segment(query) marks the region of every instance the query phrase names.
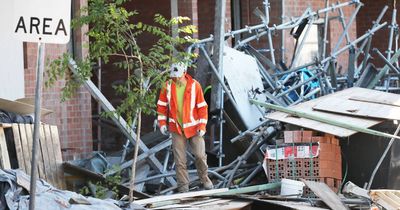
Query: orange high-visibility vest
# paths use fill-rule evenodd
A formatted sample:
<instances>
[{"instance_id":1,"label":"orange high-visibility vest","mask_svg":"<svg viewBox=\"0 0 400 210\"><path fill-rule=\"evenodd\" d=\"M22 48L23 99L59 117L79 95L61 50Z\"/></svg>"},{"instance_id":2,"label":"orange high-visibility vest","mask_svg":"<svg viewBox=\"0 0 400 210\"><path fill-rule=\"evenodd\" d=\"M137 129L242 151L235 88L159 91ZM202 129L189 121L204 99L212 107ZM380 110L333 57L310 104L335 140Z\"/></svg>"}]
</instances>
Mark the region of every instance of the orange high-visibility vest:
<instances>
[{"instance_id":1,"label":"orange high-visibility vest","mask_svg":"<svg viewBox=\"0 0 400 210\"><path fill-rule=\"evenodd\" d=\"M175 83L170 80L166 82L160 93L159 99L157 103L158 121L161 126L167 126L167 118L169 122L169 131L177 133L181 135L184 134L186 138L190 138L196 135L199 130L206 131L206 127L208 116L208 105L204 99L203 92L199 83L190 76L186 74L185 77L187 82L184 94L183 104L182 123L182 128L179 124L177 120L177 104L176 87Z\"/></svg>"}]
</instances>

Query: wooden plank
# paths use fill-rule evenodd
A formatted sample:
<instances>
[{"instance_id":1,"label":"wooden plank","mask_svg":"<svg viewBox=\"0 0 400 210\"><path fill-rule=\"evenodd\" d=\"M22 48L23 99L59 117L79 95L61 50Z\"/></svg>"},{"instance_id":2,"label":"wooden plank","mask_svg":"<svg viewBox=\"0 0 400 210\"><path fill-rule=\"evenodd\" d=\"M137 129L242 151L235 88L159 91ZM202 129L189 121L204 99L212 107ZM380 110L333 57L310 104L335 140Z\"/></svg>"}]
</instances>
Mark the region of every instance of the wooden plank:
<instances>
[{"instance_id":1,"label":"wooden plank","mask_svg":"<svg viewBox=\"0 0 400 210\"><path fill-rule=\"evenodd\" d=\"M0 127L4 128L8 128L12 127L12 124L6 123L0 123Z\"/></svg>"},{"instance_id":2,"label":"wooden plank","mask_svg":"<svg viewBox=\"0 0 400 210\"><path fill-rule=\"evenodd\" d=\"M59 186L57 187L64 189L65 189L64 174L62 167L62 159L61 148L59 139L59 135L57 126L50 126L51 136L52 141L53 145L53 148L56 165L56 178L58 182Z\"/></svg>"},{"instance_id":3,"label":"wooden plank","mask_svg":"<svg viewBox=\"0 0 400 210\"><path fill-rule=\"evenodd\" d=\"M325 183L319 182L308 181L303 179L300 180L304 183L320 198L332 209L339 210L347 210L349 209L341 200Z\"/></svg>"},{"instance_id":4,"label":"wooden plank","mask_svg":"<svg viewBox=\"0 0 400 210\"><path fill-rule=\"evenodd\" d=\"M394 194L393 193L389 191L390 192L385 192L384 194L392 200L396 205L396 207L400 207L400 201L399 197Z\"/></svg>"},{"instance_id":5,"label":"wooden plank","mask_svg":"<svg viewBox=\"0 0 400 210\"><path fill-rule=\"evenodd\" d=\"M42 162L42 169L44 173L45 180L51 184L53 185L55 184L52 173L51 172L51 166L50 162L54 160L53 159L49 157L48 152L49 154L48 149L52 150L51 144L48 144L48 140L46 138L44 131L44 126L46 125L40 125L39 128L39 132L40 136L39 141L38 147L39 145L41 152L37 155L39 156L38 161L41 162Z\"/></svg>"},{"instance_id":6,"label":"wooden plank","mask_svg":"<svg viewBox=\"0 0 400 210\"><path fill-rule=\"evenodd\" d=\"M21 144L23 151L24 160L25 166L25 171L29 176L31 172L31 147L29 147L26 129L24 124L18 124L19 132L20 132Z\"/></svg>"},{"instance_id":7,"label":"wooden plank","mask_svg":"<svg viewBox=\"0 0 400 210\"><path fill-rule=\"evenodd\" d=\"M49 160L49 169L48 174L51 174L51 177L53 181L53 185L58 187L59 183L57 179L57 164L55 160L55 152L52 140L50 125L44 124L46 125L43 125L46 142Z\"/></svg>"},{"instance_id":8,"label":"wooden plank","mask_svg":"<svg viewBox=\"0 0 400 210\"><path fill-rule=\"evenodd\" d=\"M400 95L384 93L379 91L363 88L353 87L324 96L315 99L289 107L297 111L301 111L320 115L322 117L331 118L340 121L358 125L362 127L367 128L371 127L383 121L375 119L364 119L351 116L346 116L338 114L328 113L320 111L313 110L312 107L316 106L320 102L324 100L328 101L332 98L348 99L352 97L371 96L391 97L394 95L399 99ZM267 118L284 122L316 130L323 132L328 133L341 137L347 137L358 132L330 125L309 119L295 117L281 112L274 112L266 116Z\"/></svg>"},{"instance_id":9,"label":"wooden plank","mask_svg":"<svg viewBox=\"0 0 400 210\"><path fill-rule=\"evenodd\" d=\"M44 173L43 164L43 159L41 156L42 152L41 149L40 144L38 141L37 148L37 171L39 178L41 178L45 180L47 180L47 179ZM33 159L32 155L33 141L34 125L30 124L25 124L25 128L26 128L28 142L29 146L31 148L30 157L31 155L31 160Z\"/></svg>"},{"instance_id":10,"label":"wooden plank","mask_svg":"<svg viewBox=\"0 0 400 210\"><path fill-rule=\"evenodd\" d=\"M396 106L400 107L400 101L396 98L390 99L380 97L376 98L371 98L363 96L354 96L349 98L349 100L351 100L365 102L380 104L395 106Z\"/></svg>"},{"instance_id":11,"label":"wooden plank","mask_svg":"<svg viewBox=\"0 0 400 210\"><path fill-rule=\"evenodd\" d=\"M156 202L164 201L169 200L186 198L200 196L205 196L214 194L228 191L228 188L224 188L220 189L208 190L192 192L184 193L173 194L171 195L159 196L151 198L134 201L133 203L140 205L144 205Z\"/></svg>"},{"instance_id":12,"label":"wooden plank","mask_svg":"<svg viewBox=\"0 0 400 210\"><path fill-rule=\"evenodd\" d=\"M395 201L394 201L383 192L379 191L377 191L376 194L378 198L377 201L378 204L380 204L384 207L389 210L394 209L398 209L398 207L399 207Z\"/></svg>"},{"instance_id":13,"label":"wooden plank","mask_svg":"<svg viewBox=\"0 0 400 210\"><path fill-rule=\"evenodd\" d=\"M382 104L364 102L358 101L339 98L333 98L333 97L326 100L321 101L313 107L314 110L331 112L334 113L354 116L374 118L382 119L395 120L400 120L400 107Z\"/></svg>"},{"instance_id":14,"label":"wooden plank","mask_svg":"<svg viewBox=\"0 0 400 210\"><path fill-rule=\"evenodd\" d=\"M24 156L26 154L27 154L25 150L22 146L20 133L18 124L12 124L12 130L14 138L14 142L16 150L17 156L18 167L24 171L28 171L26 170L27 166L25 165Z\"/></svg>"},{"instance_id":15,"label":"wooden plank","mask_svg":"<svg viewBox=\"0 0 400 210\"><path fill-rule=\"evenodd\" d=\"M293 116L292 115L277 111L269 114L266 116L267 118L284 122L319 131L331 134L340 137L348 137L358 132L340 127L331 125L317 121L309 119ZM382 122L381 120L367 119L330 113L318 111L313 110L312 107L320 100L313 100L303 103L290 107L294 110L303 111L309 113L316 114L319 116L334 119L338 121L346 122L350 122L357 125L361 127L368 128L378 124Z\"/></svg>"},{"instance_id":16,"label":"wooden plank","mask_svg":"<svg viewBox=\"0 0 400 210\"><path fill-rule=\"evenodd\" d=\"M6 99L0 98L0 105L4 111L13 112L22 115L27 115L33 113L34 113L34 108L35 108L33 104L29 104L27 103L23 100L19 99L15 101L11 101ZM47 114L52 113L52 111L44 108L41 108L41 112L42 116Z\"/></svg>"},{"instance_id":17,"label":"wooden plank","mask_svg":"<svg viewBox=\"0 0 400 210\"><path fill-rule=\"evenodd\" d=\"M11 166L8 151L4 129L0 127L0 167L3 169L11 169Z\"/></svg>"}]
</instances>

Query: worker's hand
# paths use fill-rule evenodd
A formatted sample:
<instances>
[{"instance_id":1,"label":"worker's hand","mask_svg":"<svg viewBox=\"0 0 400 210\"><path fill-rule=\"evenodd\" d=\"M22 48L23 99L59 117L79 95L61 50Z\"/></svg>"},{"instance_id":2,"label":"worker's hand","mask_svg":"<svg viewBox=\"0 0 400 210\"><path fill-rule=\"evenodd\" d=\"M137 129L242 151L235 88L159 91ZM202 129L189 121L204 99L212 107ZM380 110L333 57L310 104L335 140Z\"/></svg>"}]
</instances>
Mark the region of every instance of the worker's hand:
<instances>
[{"instance_id":1,"label":"worker's hand","mask_svg":"<svg viewBox=\"0 0 400 210\"><path fill-rule=\"evenodd\" d=\"M197 135L201 137L203 137L205 135L205 131L203 130L198 130Z\"/></svg>"},{"instance_id":2,"label":"worker's hand","mask_svg":"<svg viewBox=\"0 0 400 210\"><path fill-rule=\"evenodd\" d=\"M168 132L167 126L163 125L165 126L161 126L160 129L160 131L162 134L167 136L168 134L169 136L169 130Z\"/></svg>"}]
</instances>

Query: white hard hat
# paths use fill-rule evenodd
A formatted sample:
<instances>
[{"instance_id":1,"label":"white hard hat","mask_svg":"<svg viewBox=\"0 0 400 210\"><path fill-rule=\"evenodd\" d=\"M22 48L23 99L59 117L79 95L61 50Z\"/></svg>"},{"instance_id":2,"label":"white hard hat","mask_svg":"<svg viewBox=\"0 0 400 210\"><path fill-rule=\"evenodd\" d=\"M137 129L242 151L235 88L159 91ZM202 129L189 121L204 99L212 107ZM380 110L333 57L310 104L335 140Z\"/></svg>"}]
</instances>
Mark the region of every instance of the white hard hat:
<instances>
[{"instance_id":1,"label":"white hard hat","mask_svg":"<svg viewBox=\"0 0 400 210\"><path fill-rule=\"evenodd\" d=\"M173 77L178 78L183 76L187 69L186 65L182 63L175 63L171 65L170 70L170 77Z\"/></svg>"}]
</instances>

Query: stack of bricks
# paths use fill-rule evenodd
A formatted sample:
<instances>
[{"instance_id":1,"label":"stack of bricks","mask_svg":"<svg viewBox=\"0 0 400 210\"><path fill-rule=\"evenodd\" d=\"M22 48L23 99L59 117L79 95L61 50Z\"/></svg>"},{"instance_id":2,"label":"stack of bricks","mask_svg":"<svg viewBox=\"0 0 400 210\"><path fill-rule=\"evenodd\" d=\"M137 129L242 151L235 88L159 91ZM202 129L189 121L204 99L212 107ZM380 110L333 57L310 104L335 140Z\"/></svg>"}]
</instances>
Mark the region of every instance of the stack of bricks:
<instances>
[{"instance_id":1,"label":"stack of bricks","mask_svg":"<svg viewBox=\"0 0 400 210\"><path fill-rule=\"evenodd\" d=\"M304 143L314 144L319 143L319 153L317 157L311 158L293 158L277 160L267 159L267 175L270 182L278 181L284 178L298 180L301 178L308 180L326 183L333 191L338 192L341 183L342 175L341 150L339 144L339 140L332 135L328 134L324 134L323 136L318 136L314 131L284 131L284 143L288 146L305 145ZM312 192L306 188L304 195L307 196L312 196Z\"/></svg>"}]
</instances>

